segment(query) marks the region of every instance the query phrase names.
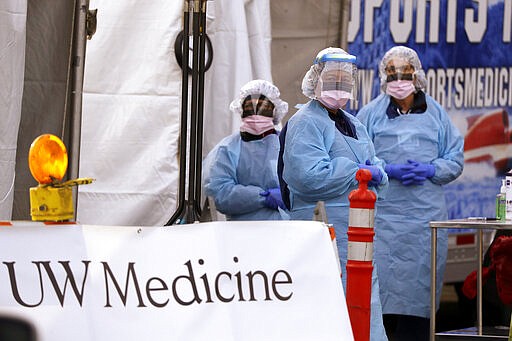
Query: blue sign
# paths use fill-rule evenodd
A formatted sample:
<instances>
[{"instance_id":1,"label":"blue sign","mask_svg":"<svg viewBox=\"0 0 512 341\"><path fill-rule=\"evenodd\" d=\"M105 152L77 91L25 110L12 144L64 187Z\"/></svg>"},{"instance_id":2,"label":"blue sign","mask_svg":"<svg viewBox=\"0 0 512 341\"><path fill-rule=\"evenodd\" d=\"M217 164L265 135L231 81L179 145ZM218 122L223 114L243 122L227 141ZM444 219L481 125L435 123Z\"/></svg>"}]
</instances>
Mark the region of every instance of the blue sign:
<instances>
[{"instance_id":1,"label":"blue sign","mask_svg":"<svg viewBox=\"0 0 512 341\"><path fill-rule=\"evenodd\" d=\"M348 35L350 53L357 56L359 70L359 102L351 105L353 113L378 95L380 91L378 65L387 49L397 45L407 46L417 51L427 78L428 85L425 91L443 106L465 139L465 165L463 174L455 181L445 187L450 219L472 216L495 216L495 199L505 173L512 168L512 150L510 120L512 113L512 0L478 1L459 0L417 1L383 0L362 1L352 0L351 5L351 16Z\"/></svg>"}]
</instances>

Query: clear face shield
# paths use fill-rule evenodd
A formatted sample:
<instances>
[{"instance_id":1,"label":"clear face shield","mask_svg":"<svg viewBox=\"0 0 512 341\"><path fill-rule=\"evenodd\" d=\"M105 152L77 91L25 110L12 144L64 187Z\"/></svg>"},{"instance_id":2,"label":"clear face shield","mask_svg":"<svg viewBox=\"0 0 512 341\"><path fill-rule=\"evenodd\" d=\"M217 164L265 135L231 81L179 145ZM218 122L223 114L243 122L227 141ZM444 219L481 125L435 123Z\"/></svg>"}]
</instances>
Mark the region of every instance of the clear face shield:
<instances>
[{"instance_id":1,"label":"clear face shield","mask_svg":"<svg viewBox=\"0 0 512 341\"><path fill-rule=\"evenodd\" d=\"M347 62L327 61L320 75L315 92L317 97L321 97L323 93L327 92L332 93L336 93L338 98L342 98L354 100L357 98L356 90L357 74L357 67L352 63Z\"/></svg>"},{"instance_id":2,"label":"clear face shield","mask_svg":"<svg viewBox=\"0 0 512 341\"><path fill-rule=\"evenodd\" d=\"M404 80L413 81L414 77L415 70L413 66L403 59L395 58L390 60L387 64L385 68L386 76L386 81L387 83L398 80Z\"/></svg>"},{"instance_id":3,"label":"clear face shield","mask_svg":"<svg viewBox=\"0 0 512 341\"><path fill-rule=\"evenodd\" d=\"M242 114L242 118L254 115L258 115L272 118L274 113L274 105L266 96L258 94L250 95L245 98L243 102L242 108L243 110Z\"/></svg>"}]
</instances>

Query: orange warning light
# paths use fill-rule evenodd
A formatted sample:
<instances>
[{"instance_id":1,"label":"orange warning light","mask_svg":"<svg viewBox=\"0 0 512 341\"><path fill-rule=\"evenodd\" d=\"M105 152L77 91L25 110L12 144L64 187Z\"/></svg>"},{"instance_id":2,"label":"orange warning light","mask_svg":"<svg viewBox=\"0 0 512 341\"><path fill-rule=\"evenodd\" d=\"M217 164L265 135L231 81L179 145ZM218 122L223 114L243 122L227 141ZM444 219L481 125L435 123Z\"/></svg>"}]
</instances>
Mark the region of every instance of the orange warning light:
<instances>
[{"instance_id":1,"label":"orange warning light","mask_svg":"<svg viewBox=\"0 0 512 341\"><path fill-rule=\"evenodd\" d=\"M50 184L56 181L61 181L67 171L68 159L66 148L62 141L57 136L50 134L43 134L35 139L30 146L28 158L29 166L32 176L41 184Z\"/></svg>"}]
</instances>

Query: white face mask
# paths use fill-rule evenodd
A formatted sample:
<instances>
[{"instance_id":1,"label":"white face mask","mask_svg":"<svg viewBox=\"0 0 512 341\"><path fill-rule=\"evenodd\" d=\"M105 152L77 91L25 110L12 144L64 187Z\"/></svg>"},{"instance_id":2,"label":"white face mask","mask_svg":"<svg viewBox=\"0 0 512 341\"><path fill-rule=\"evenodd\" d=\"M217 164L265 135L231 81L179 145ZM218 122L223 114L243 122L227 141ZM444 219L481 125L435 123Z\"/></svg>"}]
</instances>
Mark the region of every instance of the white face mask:
<instances>
[{"instance_id":1,"label":"white face mask","mask_svg":"<svg viewBox=\"0 0 512 341\"><path fill-rule=\"evenodd\" d=\"M350 98L351 94L345 91L339 90L329 90L327 91L321 91L319 96L317 98L322 104L328 108L335 110L343 108L346 104Z\"/></svg>"},{"instance_id":2,"label":"white face mask","mask_svg":"<svg viewBox=\"0 0 512 341\"><path fill-rule=\"evenodd\" d=\"M407 97L415 91L415 87L412 80L394 80L396 81L389 82L387 83L386 88L386 93L391 96L397 99L403 99Z\"/></svg>"},{"instance_id":3,"label":"white face mask","mask_svg":"<svg viewBox=\"0 0 512 341\"><path fill-rule=\"evenodd\" d=\"M251 115L241 119L243 120L240 129L241 132L247 132L254 135L260 135L269 130L274 129L273 117L269 117L258 115Z\"/></svg>"}]
</instances>

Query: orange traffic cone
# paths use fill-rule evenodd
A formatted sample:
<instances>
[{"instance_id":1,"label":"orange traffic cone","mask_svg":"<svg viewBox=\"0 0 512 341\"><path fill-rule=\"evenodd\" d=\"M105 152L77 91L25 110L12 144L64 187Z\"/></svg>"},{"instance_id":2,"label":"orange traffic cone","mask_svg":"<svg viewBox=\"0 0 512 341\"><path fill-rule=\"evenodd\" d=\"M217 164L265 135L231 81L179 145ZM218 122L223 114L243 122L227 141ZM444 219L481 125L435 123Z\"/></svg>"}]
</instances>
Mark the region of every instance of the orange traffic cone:
<instances>
[{"instance_id":1,"label":"orange traffic cone","mask_svg":"<svg viewBox=\"0 0 512 341\"><path fill-rule=\"evenodd\" d=\"M347 269L346 297L348 310L355 341L368 341L370 338L370 326L372 273L373 267L372 261L373 257L374 217L374 211L376 196L374 192L368 190L368 182L372 177L370 171L365 169L360 169L356 174L356 178L359 182L359 188L352 191L349 195L350 204L348 233L348 249L346 271Z\"/></svg>"}]
</instances>

